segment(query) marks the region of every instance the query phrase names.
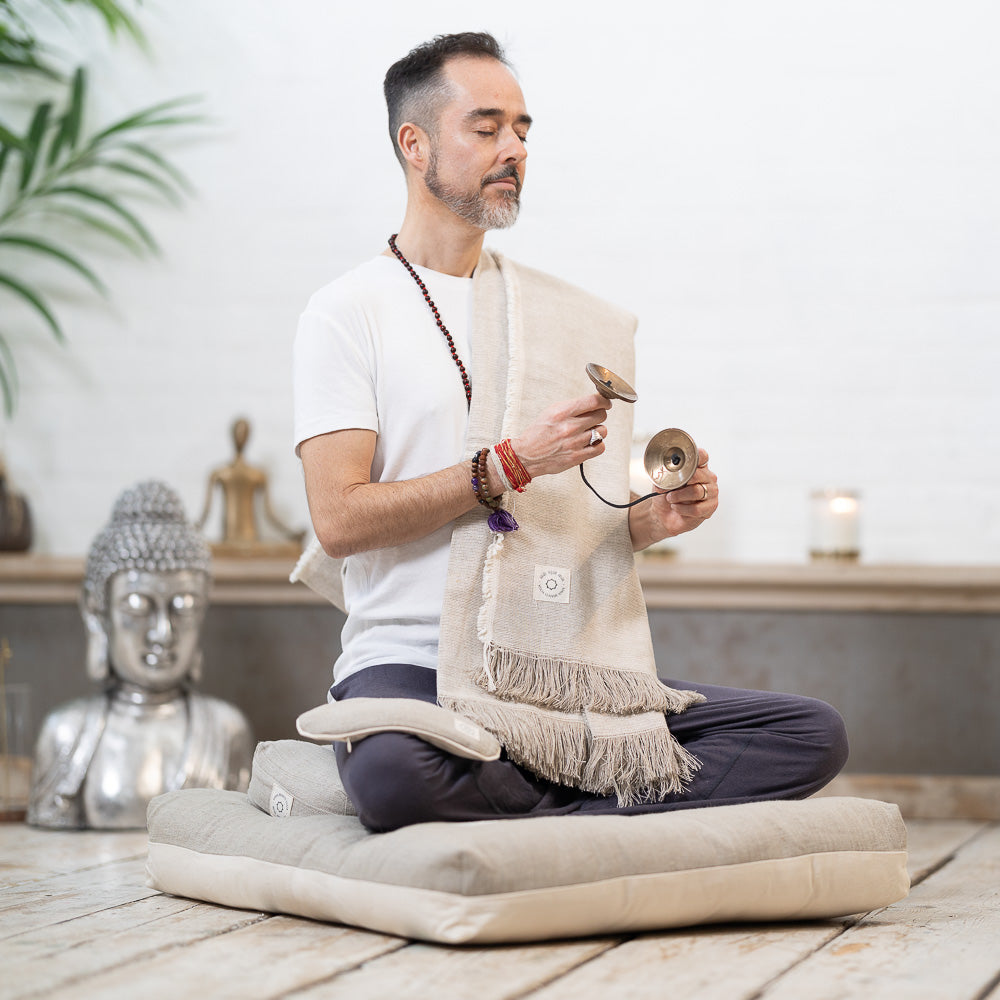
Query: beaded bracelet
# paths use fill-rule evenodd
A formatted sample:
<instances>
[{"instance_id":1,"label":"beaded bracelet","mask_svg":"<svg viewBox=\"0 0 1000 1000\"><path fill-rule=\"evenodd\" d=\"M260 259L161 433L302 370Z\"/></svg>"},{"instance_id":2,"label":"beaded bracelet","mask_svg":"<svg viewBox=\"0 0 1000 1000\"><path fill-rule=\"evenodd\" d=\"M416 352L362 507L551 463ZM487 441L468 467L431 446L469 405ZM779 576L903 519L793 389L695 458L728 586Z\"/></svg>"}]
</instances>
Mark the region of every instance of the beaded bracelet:
<instances>
[{"instance_id":1,"label":"beaded bracelet","mask_svg":"<svg viewBox=\"0 0 1000 1000\"><path fill-rule=\"evenodd\" d=\"M492 510L499 506L499 500L495 500L488 495L485 461L486 455L489 449L479 449L472 458L472 478L471 483L478 502L482 505Z\"/></svg>"},{"instance_id":2,"label":"beaded bracelet","mask_svg":"<svg viewBox=\"0 0 1000 1000\"><path fill-rule=\"evenodd\" d=\"M494 451L503 470L503 478L509 482L511 488L518 492L523 492L525 487L533 480L514 451L511 441L509 437L497 444Z\"/></svg>"},{"instance_id":3,"label":"beaded bracelet","mask_svg":"<svg viewBox=\"0 0 1000 1000\"><path fill-rule=\"evenodd\" d=\"M492 511L487 524L493 532L506 532L517 530L518 526L512 515L502 507L500 499L489 496L488 490L487 467L487 457L490 450L487 446L476 452L472 460L472 478L471 483L479 503Z\"/></svg>"}]
</instances>

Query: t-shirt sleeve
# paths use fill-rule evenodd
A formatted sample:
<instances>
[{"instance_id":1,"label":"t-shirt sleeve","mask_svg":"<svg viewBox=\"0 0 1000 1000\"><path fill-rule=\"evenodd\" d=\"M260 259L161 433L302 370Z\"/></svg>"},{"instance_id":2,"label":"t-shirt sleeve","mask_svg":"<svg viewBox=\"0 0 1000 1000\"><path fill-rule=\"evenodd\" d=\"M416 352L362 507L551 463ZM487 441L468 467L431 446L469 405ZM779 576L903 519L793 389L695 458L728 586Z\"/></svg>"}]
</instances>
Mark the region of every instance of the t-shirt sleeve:
<instances>
[{"instance_id":1,"label":"t-shirt sleeve","mask_svg":"<svg viewBox=\"0 0 1000 1000\"><path fill-rule=\"evenodd\" d=\"M338 321L321 312L308 307L300 318L293 348L294 443L297 455L301 443L309 438L334 431L355 428L379 431L372 343L361 323L346 321Z\"/></svg>"}]
</instances>

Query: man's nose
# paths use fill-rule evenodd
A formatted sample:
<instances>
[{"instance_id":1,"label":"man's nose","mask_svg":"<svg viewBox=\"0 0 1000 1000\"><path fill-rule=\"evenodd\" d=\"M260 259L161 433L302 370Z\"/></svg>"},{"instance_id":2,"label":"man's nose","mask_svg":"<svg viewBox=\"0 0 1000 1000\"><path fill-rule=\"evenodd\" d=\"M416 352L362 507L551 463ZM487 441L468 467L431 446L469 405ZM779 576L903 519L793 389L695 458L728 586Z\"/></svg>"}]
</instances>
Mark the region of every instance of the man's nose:
<instances>
[{"instance_id":1,"label":"man's nose","mask_svg":"<svg viewBox=\"0 0 1000 1000\"><path fill-rule=\"evenodd\" d=\"M504 163L519 163L524 161L527 156L527 148L525 142L511 129L501 152L501 157Z\"/></svg>"}]
</instances>

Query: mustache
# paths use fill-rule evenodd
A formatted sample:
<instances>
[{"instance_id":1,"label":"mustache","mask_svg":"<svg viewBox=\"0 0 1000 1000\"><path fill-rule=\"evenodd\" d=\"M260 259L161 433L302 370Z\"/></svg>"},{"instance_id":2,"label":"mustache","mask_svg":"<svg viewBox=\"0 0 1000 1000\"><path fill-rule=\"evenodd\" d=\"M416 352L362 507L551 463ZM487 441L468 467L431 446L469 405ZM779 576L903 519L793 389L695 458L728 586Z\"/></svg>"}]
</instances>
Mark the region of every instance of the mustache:
<instances>
[{"instance_id":1,"label":"mustache","mask_svg":"<svg viewBox=\"0 0 1000 1000\"><path fill-rule=\"evenodd\" d=\"M492 174L487 176L483 181L481 187L485 187L487 184L510 178L515 181L516 193L519 194L521 187L521 180L516 168L511 163Z\"/></svg>"}]
</instances>

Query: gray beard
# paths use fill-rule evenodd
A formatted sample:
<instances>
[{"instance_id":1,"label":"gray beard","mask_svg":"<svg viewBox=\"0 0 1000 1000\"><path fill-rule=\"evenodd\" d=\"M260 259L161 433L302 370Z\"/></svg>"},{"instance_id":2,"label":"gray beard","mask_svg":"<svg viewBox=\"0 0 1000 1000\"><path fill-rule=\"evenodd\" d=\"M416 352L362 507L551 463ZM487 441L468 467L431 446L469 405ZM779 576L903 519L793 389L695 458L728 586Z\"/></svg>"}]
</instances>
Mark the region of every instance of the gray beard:
<instances>
[{"instance_id":1,"label":"gray beard","mask_svg":"<svg viewBox=\"0 0 1000 1000\"><path fill-rule=\"evenodd\" d=\"M442 183L438 174L436 160L432 153L425 177L427 190L458 216L481 230L502 229L512 227L517 218L519 211L519 193L503 191L501 201L489 202L479 193L463 192Z\"/></svg>"}]
</instances>

